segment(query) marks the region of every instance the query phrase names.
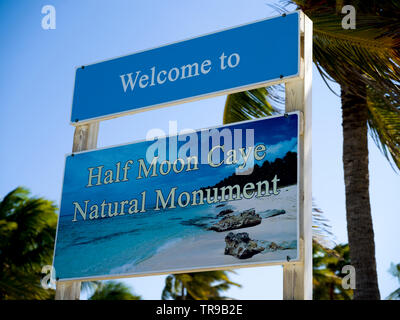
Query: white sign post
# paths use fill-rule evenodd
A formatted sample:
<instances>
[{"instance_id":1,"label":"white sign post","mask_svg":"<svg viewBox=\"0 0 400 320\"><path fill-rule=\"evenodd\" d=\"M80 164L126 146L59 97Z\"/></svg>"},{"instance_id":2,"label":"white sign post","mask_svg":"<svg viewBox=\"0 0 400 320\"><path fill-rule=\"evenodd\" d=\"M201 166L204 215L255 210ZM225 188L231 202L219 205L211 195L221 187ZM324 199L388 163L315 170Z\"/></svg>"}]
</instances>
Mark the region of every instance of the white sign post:
<instances>
[{"instance_id":1,"label":"white sign post","mask_svg":"<svg viewBox=\"0 0 400 320\"><path fill-rule=\"evenodd\" d=\"M77 126L74 133L73 144L72 152L76 152L88 150L92 149L96 149L97 145L99 126L99 122L93 122L93 123ZM57 282L56 287L56 293L55 300L79 300L80 296L81 282L79 281L63 282Z\"/></svg>"},{"instance_id":2,"label":"white sign post","mask_svg":"<svg viewBox=\"0 0 400 320\"><path fill-rule=\"evenodd\" d=\"M212 95L219 95L247 90L279 83L285 83L286 99L286 112L301 111L301 117L298 158L300 158L299 177L299 210L300 228L299 259L295 262L288 262L283 265L283 299L288 300L307 300L312 299L312 214L311 177L311 110L312 104L311 100L312 80L312 21L301 12L298 12L299 16L300 42L300 60L298 74L286 78L282 76L280 81L275 78L268 81L257 83L249 83L244 86L231 89L227 88ZM96 149L99 125L99 121L104 119L95 118L91 120L76 123L73 146L73 152ZM79 300L81 281L57 281L56 300ZM199 99L198 95L191 100Z\"/></svg>"},{"instance_id":3,"label":"white sign post","mask_svg":"<svg viewBox=\"0 0 400 320\"><path fill-rule=\"evenodd\" d=\"M300 67L301 77L299 79L285 83L285 108L286 112L297 110L303 112L303 129L300 135L299 153L300 161L300 218L300 262L285 264L283 272L283 300L312 300L312 184L312 179L311 175L312 171L312 139L311 135L312 113L312 44L313 25L311 20L301 12L300 28L301 34L301 63Z\"/></svg>"}]
</instances>

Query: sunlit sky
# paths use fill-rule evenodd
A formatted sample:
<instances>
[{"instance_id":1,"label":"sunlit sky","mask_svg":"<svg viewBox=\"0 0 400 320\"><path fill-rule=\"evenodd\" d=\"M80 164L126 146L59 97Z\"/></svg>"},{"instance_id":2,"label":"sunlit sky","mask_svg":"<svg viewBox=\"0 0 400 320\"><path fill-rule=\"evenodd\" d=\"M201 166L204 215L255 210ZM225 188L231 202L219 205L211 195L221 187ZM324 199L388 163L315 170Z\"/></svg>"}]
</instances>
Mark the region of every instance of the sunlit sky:
<instances>
[{"instance_id":1,"label":"sunlit sky","mask_svg":"<svg viewBox=\"0 0 400 320\"><path fill-rule=\"evenodd\" d=\"M65 154L71 151L74 128L68 123L71 109L75 67L155 47L275 15L277 14L269 5L278 1L254 0L205 0L201 1L155 0L138 1L72 0L30 0L12 1L0 0L0 179L0 198L17 186L29 187L33 195L42 196L60 203L62 178ZM347 242L344 188L342 162L342 141L340 99L328 89L314 67L313 83L313 198L330 221L337 243ZM398 286L397 281L387 272L391 262L400 263L400 235L398 231L400 220L399 176L370 139L370 193L376 245L376 256L381 297L385 297ZM189 128L197 129L221 124L225 97L213 98L101 122L98 145L102 147L144 139L149 129L159 128L168 133L169 120L177 121L178 130ZM276 266L237 270L232 279L241 284L243 288L234 288L227 292L228 296L238 299L282 299L282 267ZM123 280L145 299L159 299L164 283L165 275ZM43 30L41 26L42 15L41 8L49 3L56 8L56 30ZM333 85L335 92L340 93L339 86ZM271 43L271 50L280 43Z\"/></svg>"}]
</instances>

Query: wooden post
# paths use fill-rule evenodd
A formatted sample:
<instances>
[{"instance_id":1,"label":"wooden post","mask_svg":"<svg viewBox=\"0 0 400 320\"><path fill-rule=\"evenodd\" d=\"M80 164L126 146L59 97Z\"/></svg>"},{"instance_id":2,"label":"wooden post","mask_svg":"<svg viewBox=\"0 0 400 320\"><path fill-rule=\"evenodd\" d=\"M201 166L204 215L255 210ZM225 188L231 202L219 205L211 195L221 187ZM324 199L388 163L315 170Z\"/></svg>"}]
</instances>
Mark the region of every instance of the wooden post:
<instances>
[{"instance_id":1,"label":"wooden post","mask_svg":"<svg viewBox=\"0 0 400 320\"><path fill-rule=\"evenodd\" d=\"M75 127L72 152L76 152L83 151L96 148L97 144L99 124L98 122L88 124ZM80 300L80 295L81 281L71 281L69 282L57 282L56 287L56 293L55 300Z\"/></svg>"},{"instance_id":2,"label":"wooden post","mask_svg":"<svg viewBox=\"0 0 400 320\"><path fill-rule=\"evenodd\" d=\"M312 101L312 36L313 28L312 21L301 12L300 22L301 38L301 65L300 67L301 79L287 82L285 86L286 99L285 104L285 111L288 112L298 110L302 112L302 127L299 144L300 158L300 179L299 183L300 197L300 206L299 210L300 216L300 261L295 263L289 263L284 265L283 270L283 300L312 300L312 208L311 167L312 153L311 145Z\"/></svg>"}]
</instances>

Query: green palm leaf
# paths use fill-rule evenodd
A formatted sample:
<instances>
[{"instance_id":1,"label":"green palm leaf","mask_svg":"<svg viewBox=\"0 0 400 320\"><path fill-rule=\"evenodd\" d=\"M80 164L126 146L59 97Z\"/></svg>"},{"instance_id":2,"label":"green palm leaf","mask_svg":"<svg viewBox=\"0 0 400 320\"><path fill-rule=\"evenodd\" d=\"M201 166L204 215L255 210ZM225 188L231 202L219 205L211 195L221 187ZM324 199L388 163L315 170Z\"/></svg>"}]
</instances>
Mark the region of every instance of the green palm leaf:
<instances>
[{"instance_id":1,"label":"green palm leaf","mask_svg":"<svg viewBox=\"0 0 400 320\"><path fill-rule=\"evenodd\" d=\"M388 160L390 160L390 154L396 165L400 169L400 110L396 102L389 103L388 98L383 98L372 89L368 88L368 98L367 100L369 115L368 121L371 135L376 144Z\"/></svg>"},{"instance_id":2,"label":"green palm leaf","mask_svg":"<svg viewBox=\"0 0 400 320\"><path fill-rule=\"evenodd\" d=\"M355 85L354 79L368 88L368 104L370 133L377 145L388 160L392 158L396 166L400 169L400 86L400 25L398 17L400 10L400 5L398 1L352 1L352 5L357 9L357 20L356 29L352 30L343 29L341 23L343 16L340 11L345 2L341 1L304 0L296 0L294 1L313 21L313 53L314 61L325 81L332 80L337 82L343 87L352 88L353 93L364 92Z\"/></svg>"},{"instance_id":3,"label":"green palm leaf","mask_svg":"<svg viewBox=\"0 0 400 320\"><path fill-rule=\"evenodd\" d=\"M114 281L109 281L100 284L99 283L95 291L89 300L140 300L141 297L132 293L129 287L128 287L122 283Z\"/></svg>"},{"instance_id":4,"label":"green palm leaf","mask_svg":"<svg viewBox=\"0 0 400 320\"><path fill-rule=\"evenodd\" d=\"M223 118L223 123L226 124L251 119L269 116L278 112L278 108L282 101L279 94L282 89L278 86L274 86L267 88L261 88L253 90L241 92L229 95L226 100ZM274 107L272 103L276 105Z\"/></svg>"},{"instance_id":5,"label":"green palm leaf","mask_svg":"<svg viewBox=\"0 0 400 320\"><path fill-rule=\"evenodd\" d=\"M389 270L390 274L398 280L400 285L400 264L399 262L396 266L393 262ZM399 288L392 292L386 299L391 300L400 300L400 286Z\"/></svg>"},{"instance_id":6,"label":"green palm leaf","mask_svg":"<svg viewBox=\"0 0 400 320\"><path fill-rule=\"evenodd\" d=\"M54 297L54 290L44 290L41 286L40 281L42 277L41 270L44 265L51 265L52 259L57 218L56 212L57 208L52 202L41 198L33 198L29 197L29 191L22 188L17 188L4 197L0 203L0 299L48 299Z\"/></svg>"},{"instance_id":7,"label":"green palm leaf","mask_svg":"<svg viewBox=\"0 0 400 320\"><path fill-rule=\"evenodd\" d=\"M232 286L236 286L240 287L240 285L230 280L228 276L228 272L234 272L232 271L207 271L209 272L187 273L170 275L166 278L165 285L162 294L162 299L187 300L207 300L228 299L224 296L221 296L221 292L228 290Z\"/></svg>"},{"instance_id":8,"label":"green palm leaf","mask_svg":"<svg viewBox=\"0 0 400 320\"><path fill-rule=\"evenodd\" d=\"M371 136L383 154L388 160L393 159L396 166L400 168L400 30L400 24L398 18L400 7L399 3L395 1L379 2L371 0L368 6L365 1L354 1L355 8L365 8L357 10L357 26L355 30L346 30L342 28L341 21L343 16L338 9L343 6L343 1L304 0L295 2L313 21L313 53L314 61L324 80L329 86L328 81L335 81L348 88L352 88L354 93L361 92L354 84L354 78L360 79L362 84L368 87L368 101L369 117L368 122ZM277 104L270 96L276 96L274 87L269 87L233 94L227 97L224 113L224 123L228 123L267 116L274 114L282 102L282 98ZM293 3L285 0L285 5ZM280 6L280 11L284 10L285 6ZM378 4L381 10L377 10Z\"/></svg>"}]
</instances>

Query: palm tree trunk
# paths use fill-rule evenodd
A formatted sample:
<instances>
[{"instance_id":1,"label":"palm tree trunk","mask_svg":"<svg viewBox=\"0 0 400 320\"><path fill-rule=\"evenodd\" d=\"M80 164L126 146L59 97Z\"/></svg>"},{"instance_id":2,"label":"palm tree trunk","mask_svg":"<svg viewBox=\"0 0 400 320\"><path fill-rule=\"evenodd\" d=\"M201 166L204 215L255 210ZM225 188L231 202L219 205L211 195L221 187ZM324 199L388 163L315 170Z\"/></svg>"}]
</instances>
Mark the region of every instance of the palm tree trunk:
<instances>
[{"instance_id":1,"label":"palm tree trunk","mask_svg":"<svg viewBox=\"0 0 400 320\"><path fill-rule=\"evenodd\" d=\"M348 88L342 86L341 96L342 102L343 150L343 161L346 199L346 210L348 237L351 263L355 267L356 273L356 288L354 291L354 299L361 300L376 300L380 299L377 277L375 255L374 233L373 228L370 204L369 191L369 185L367 125L368 112L366 102L366 90L365 86L359 86L355 85L357 93Z\"/></svg>"}]
</instances>

